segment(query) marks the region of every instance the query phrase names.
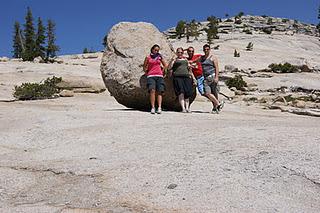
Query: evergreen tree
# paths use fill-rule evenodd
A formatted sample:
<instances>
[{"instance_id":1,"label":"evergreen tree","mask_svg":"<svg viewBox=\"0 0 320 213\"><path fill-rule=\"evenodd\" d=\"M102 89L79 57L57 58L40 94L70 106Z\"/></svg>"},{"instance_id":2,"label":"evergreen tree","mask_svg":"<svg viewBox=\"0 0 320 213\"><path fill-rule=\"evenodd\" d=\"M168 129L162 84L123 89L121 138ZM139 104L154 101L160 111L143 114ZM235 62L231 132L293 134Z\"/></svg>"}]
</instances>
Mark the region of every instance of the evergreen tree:
<instances>
[{"instance_id":1,"label":"evergreen tree","mask_svg":"<svg viewBox=\"0 0 320 213\"><path fill-rule=\"evenodd\" d=\"M59 51L59 47L55 44L56 39L55 30L55 23L51 20L49 18L47 28L47 42L46 55L46 59L44 60L49 61L50 56L51 57L55 57L56 56L56 52Z\"/></svg>"},{"instance_id":2,"label":"evergreen tree","mask_svg":"<svg viewBox=\"0 0 320 213\"><path fill-rule=\"evenodd\" d=\"M244 14L244 12L240 11L242 12L239 12L237 16L241 18Z\"/></svg>"},{"instance_id":3,"label":"evergreen tree","mask_svg":"<svg viewBox=\"0 0 320 213\"><path fill-rule=\"evenodd\" d=\"M89 49L86 47L83 49L83 54L90 53Z\"/></svg>"},{"instance_id":4,"label":"evergreen tree","mask_svg":"<svg viewBox=\"0 0 320 213\"><path fill-rule=\"evenodd\" d=\"M211 44L213 43L213 39L219 39L218 32L218 23L219 21L216 17L212 16L211 16L207 18L208 23L209 22L207 26L209 27L205 29L205 30L207 34L207 41L210 45Z\"/></svg>"},{"instance_id":5,"label":"evergreen tree","mask_svg":"<svg viewBox=\"0 0 320 213\"><path fill-rule=\"evenodd\" d=\"M249 42L246 48L247 51L252 51L253 49L253 43L251 42Z\"/></svg>"},{"instance_id":6,"label":"evergreen tree","mask_svg":"<svg viewBox=\"0 0 320 213\"><path fill-rule=\"evenodd\" d=\"M180 20L177 24L176 29L175 27L176 32L176 36L177 35L179 39L181 39L185 33L186 27L186 22L182 20Z\"/></svg>"},{"instance_id":7,"label":"evergreen tree","mask_svg":"<svg viewBox=\"0 0 320 213\"><path fill-rule=\"evenodd\" d=\"M240 52L238 52L235 48L234 53L234 57L240 57Z\"/></svg>"},{"instance_id":8,"label":"evergreen tree","mask_svg":"<svg viewBox=\"0 0 320 213\"><path fill-rule=\"evenodd\" d=\"M33 61L33 60L35 57L35 32L33 22L33 18L32 13L30 8L28 6L27 10L27 14L25 18L26 23L25 23L24 27L25 27L24 31L25 37L25 51L23 51L22 57L24 61Z\"/></svg>"},{"instance_id":9,"label":"evergreen tree","mask_svg":"<svg viewBox=\"0 0 320 213\"><path fill-rule=\"evenodd\" d=\"M187 41L187 43L190 42L191 31L190 27L190 23L187 22L186 25L185 29L185 33Z\"/></svg>"},{"instance_id":10,"label":"evergreen tree","mask_svg":"<svg viewBox=\"0 0 320 213\"><path fill-rule=\"evenodd\" d=\"M320 37L320 7L319 5L318 16L319 22L317 26L318 32Z\"/></svg>"},{"instance_id":11,"label":"evergreen tree","mask_svg":"<svg viewBox=\"0 0 320 213\"><path fill-rule=\"evenodd\" d=\"M45 36L45 27L43 25L41 18L39 17L38 19L37 32L35 44L35 57L36 57L40 56L43 60L45 58L46 50L46 48L44 46L46 37Z\"/></svg>"},{"instance_id":12,"label":"evergreen tree","mask_svg":"<svg viewBox=\"0 0 320 213\"><path fill-rule=\"evenodd\" d=\"M103 39L103 43L102 43L105 48L107 47L107 39L108 35L105 35Z\"/></svg>"},{"instance_id":13,"label":"evergreen tree","mask_svg":"<svg viewBox=\"0 0 320 213\"><path fill-rule=\"evenodd\" d=\"M199 30L198 30L200 23L197 23L195 19L193 19L190 23L190 32L191 36L192 36L196 39L194 40L198 40L198 38L200 34Z\"/></svg>"},{"instance_id":14,"label":"evergreen tree","mask_svg":"<svg viewBox=\"0 0 320 213\"><path fill-rule=\"evenodd\" d=\"M16 58L22 58L22 54L24 49L24 41L22 36L19 22L16 21L14 25L14 29L13 46L13 57Z\"/></svg>"}]
</instances>

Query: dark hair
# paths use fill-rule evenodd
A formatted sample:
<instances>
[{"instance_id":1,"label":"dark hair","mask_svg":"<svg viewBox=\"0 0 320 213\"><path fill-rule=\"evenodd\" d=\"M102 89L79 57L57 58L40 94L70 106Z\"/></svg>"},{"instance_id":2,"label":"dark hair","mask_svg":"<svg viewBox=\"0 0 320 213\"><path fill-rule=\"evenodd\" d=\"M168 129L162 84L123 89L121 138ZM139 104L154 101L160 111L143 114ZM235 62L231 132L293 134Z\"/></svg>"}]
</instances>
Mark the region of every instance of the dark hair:
<instances>
[{"instance_id":1,"label":"dark hair","mask_svg":"<svg viewBox=\"0 0 320 213\"><path fill-rule=\"evenodd\" d=\"M209 44L205 44L203 47L203 49L208 48L210 48L211 49Z\"/></svg>"},{"instance_id":2,"label":"dark hair","mask_svg":"<svg viewBox=\"0 0 320 213\"><path fill-rule=\"evenodd\" d=\"M150 50L151 53L152 51L153 50L156 48L159 48L160 50L160 46L156 44L152 46Z\"/></svg>"},{"instance_id":3,"label":"dark hair","mask_svg":"<svg viewBox=\"0 0 320 213\"><path fill-rule=\"evenodd\" d=\"M179 49L182 50L183 53L184 51L185 50L181 47L178 47L176 50L177 53Z\"/></svg>"},{"instance_id":4,"label":"dark hair","mask_svg":"<svg viewBox=\"0 0 320 213\"><path fill-rule=\"evenodd\" d=\"M194 50L194 47L190 46L187 48L187 50L192 49Z\"/></svg>"}]
</instances>

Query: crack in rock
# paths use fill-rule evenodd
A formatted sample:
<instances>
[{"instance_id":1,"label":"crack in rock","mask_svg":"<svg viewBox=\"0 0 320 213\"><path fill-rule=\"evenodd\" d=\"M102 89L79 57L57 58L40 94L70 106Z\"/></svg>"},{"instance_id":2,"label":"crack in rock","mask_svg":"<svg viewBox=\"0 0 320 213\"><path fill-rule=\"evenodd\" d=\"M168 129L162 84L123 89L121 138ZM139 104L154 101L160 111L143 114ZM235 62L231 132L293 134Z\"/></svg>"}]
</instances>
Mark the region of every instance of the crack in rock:
<instances>
[{"instance_id":1,"label":"crack in rock","mask_svg":"<svg viewBox=\"0 0 320 213\"><path fill-rule=\"evenodd\" d=\"M118 56L122 57L123 58L127 58L127 56L126 56L122 53L115 47L113 47L114 51L114 53Z\"/></svg>"},{"instance_id":2,"label":"crack in rock","mask_svg":"<svg viewBox=\"0 0 320 213\"><path fill-rule=\"evenodd\" d=\"M4 168L11 169L18 171L38 172L42 173L49 172L54 174L55 175L64 175L77 176L81 177L81 176L94 178L95 177L100 177L104 175L98 174L76 174L75 172L69 171L57 171L51 168L40 169L27 167L9 166L0 166L0 168Z\"/></svg>"},{"instance_id":3,"label":"crack in rock","mask_svg":"<svg viewBox=\"0 0 320 213\"><path fill-rule=\"evenodd\" d=\"M292 172L291 176L292 175L293 175L301 177L305 179L306 179L314 184L319 187L320 187L320 182L318 182L315 180L310 178L303 172L304 173L298 172L292 169L285 166L283 166L281 167Z\"/></svg>"}]
</instances>

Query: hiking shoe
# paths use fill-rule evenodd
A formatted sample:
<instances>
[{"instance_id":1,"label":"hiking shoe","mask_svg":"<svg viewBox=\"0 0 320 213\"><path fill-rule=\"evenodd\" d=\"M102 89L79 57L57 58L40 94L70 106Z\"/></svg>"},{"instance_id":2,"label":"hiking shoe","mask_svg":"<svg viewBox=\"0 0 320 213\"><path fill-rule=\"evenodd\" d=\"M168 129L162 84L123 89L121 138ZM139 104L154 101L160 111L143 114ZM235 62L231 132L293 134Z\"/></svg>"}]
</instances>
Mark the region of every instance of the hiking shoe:
<instances>
[{"instance_id":1,"label":"hiking shoe","mask_svg":"<svg viewBox=\"0 0 320 213\"><path fill-rule=\"evenodd\" d=\"M224 106L224 103L226 102L222 101L221 101L219 105L217 106L217 110L220 112Z\"/></svg>"},{"instance_id":2,"label":"hiking shoe","mask_svg":"<svg viewBox=\"0 0 320 213\"><path fill-rule=\"evenodd\" d=\"M155 114L155 108L152 108L151 110L151 114Z\"/></svg>"},{"instance_id":3,"label":"hiking shoe","mask_svg":"<svg viewBox=\"0 0 320 213\"><path fill-rule=\"evenodd\" d=\"M162 113L162 109L160 108L158 108L157 113L157 114L161 114Z\"/></svg>"},{"instance_id":4,"label":"hiking shoe","mask_svg":"<svg viewBox=\"0 0 320 213\"><path fill-rule=\"evenodd\" d=\"M219 114L219 110L215 107L214 106L211 112L213 114Z\"/></svg>"}]
</instances>

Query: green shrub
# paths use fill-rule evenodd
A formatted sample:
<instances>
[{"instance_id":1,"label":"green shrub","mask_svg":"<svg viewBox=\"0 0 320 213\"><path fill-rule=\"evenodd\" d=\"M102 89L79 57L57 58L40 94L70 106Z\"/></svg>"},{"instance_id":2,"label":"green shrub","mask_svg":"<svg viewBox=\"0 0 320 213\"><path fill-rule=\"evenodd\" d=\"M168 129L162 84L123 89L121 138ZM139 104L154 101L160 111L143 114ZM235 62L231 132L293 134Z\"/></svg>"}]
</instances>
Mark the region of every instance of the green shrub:
<instances>
[{"instance_id":1,"label":"green shrub","mask_svg":"<svg viewBox=\"0 0 320 213\"><path fill-rule=\"evenodd\" d=\"M298 25L294 23L293 25L292 25L294 29L298 29L300 27Z\"/></svg>"},{"instance_id":2,"label":"green shrub","mask_svg":"<svg viewBox=\"0 0 320 213\"><path fill-rule=\"evenodd\" d=\"M293 65L287 62L283 64L277 64L273 63L268 66L271 69L266 69L267 72L282 73L288 73L305 72L313 72L312 68L311 70L307 65L300 65L302 66L297 65Z\"/></svg>"},{"instance_id":3,"label":"green shrub","mask_svg":"<svg viewBox=\"0 0 320 213\"><path fill-rule=\"evenodd\" d=\"M240 52L239 52L235 49L234 53L234 57L240 57Z\"/></svg>"},{"instance_id":4,"label":"green shrub","mask_svg":"<svg viewBox=\"0 0 320 213\"><path fill-rule=\"evenodd\" d=\"M298 67L291 64L286 62L287 63L281 64L271 64L268 66L271 70L272 72L283 73L290 73L297 72L300 70L297 68Z\"/></svg>"},{"instance_id":5,"label":"green shrub","mask_svg":"<svg viewBox=\"0 0 320 213\"><path fill-rule=\"evenodd\" d=\"M271 34L272 33L272 29L270 28L263 28L263 30L262 31L267 34Z\"/></svg>"},{"instance_id":6,"label":"green shrub","mask_svg":"<svg viewBox=\"0 0 320 213\"><path fill-rule=\"evenodd\" d=\"M269 65L268 67L270 68L272 72L279 73L290 73L299 72L299 71L298 67L286 62L287 63L281 64L282 63L278 64L274 64L274 63Z\"/></svg>"},{"instance_id":7,"label":"green shrub","mask_svg":"<svg viewBox=\"0 0 320 213\"><path fill-rule=\"evenodd\" d=\"M267 21L268 26L269 25L273 24L273 20L270 16Z\"/></svg>"},{"instance_id":8,"label":"green shrub","mask_svg":"<svg viewBox=\"0 0 320 213\"><path fill-rule=\"evenodd\" d=\"M247 34L253 34L251 30L249 29L244 29L243 32Z\"/></svg>"},{"instance_id":9,"label":"green shrub","mask_svg":"<svg viewBox=\"0 0 320 213\"><path fill-rule=\"evenodd\" d=\"M237 24L241 24L242 22L241 18L237 18L236 16L235 21L234 23Z\"/></svg>"},{"instance_id":10,"label":"green shrub","mask_svg":"<svg viewBox=\"0 0 320 213\"><path fill-rule=\"evenodd\" d=\"M238 90L242 89L242 88L247 86L247 84L243 79L241 75L237 75L233 78L229 78L231 79L226 80L226 82L225 82L228 87L230 88L234 87Z\"/></svg>"},{"instance_id":11,"label":"green shrub","mask_svg":"<svg viewBox=\"0 0 320 213\"><path fill-rule=\"evenodd\" d=\"M251 42L249 42L246 48L247 51L252 51L253 49L253 43Z\"/></svg>"},{"instance_id":12,"label":"green shrub","mask_svg":"<svg viewBox=\"0 0 320 213\"><path fill-rule=\"evenodd\" d=\"M13 94L14 97L19 100L31 100L44 99L53 98L54 94L56 94L60 91L58 87L57 86L58 83L62 81L62 80L61 76L60 78L53 76L52 78L48 78L42 83L24 83L20 86L15 86L15 90Z\"/></svg>"}]
</instances>

